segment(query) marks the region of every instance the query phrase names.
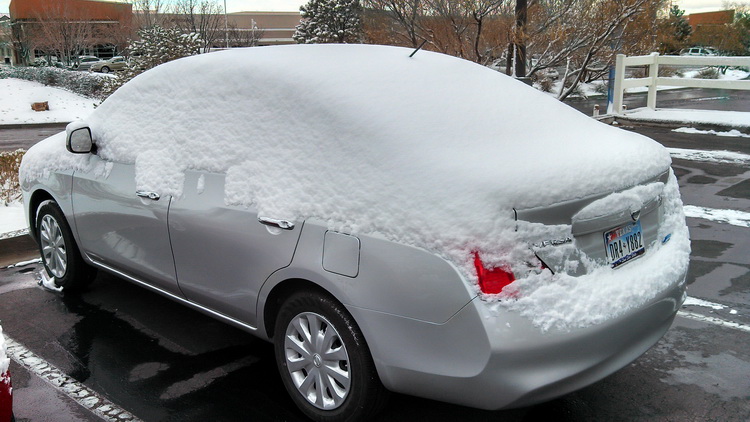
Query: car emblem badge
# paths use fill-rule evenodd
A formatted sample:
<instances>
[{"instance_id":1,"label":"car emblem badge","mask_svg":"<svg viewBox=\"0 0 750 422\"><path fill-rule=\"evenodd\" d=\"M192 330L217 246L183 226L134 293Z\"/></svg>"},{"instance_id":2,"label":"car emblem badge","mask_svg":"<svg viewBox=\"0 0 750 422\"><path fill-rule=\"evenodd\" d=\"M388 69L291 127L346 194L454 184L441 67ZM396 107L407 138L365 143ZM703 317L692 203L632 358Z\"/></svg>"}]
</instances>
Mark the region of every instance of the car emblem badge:
<instances>
[{"instance_id":1,"label":"car emblem badge","mask_svg":"<svg viewBox=\"0 0 750 422\"><path fill-rule=\"evenodd\" d=\"M631 209L631 217L634 222L638 220L640 216L641 210L632 211Z\"/></svg>"}]
</instances>

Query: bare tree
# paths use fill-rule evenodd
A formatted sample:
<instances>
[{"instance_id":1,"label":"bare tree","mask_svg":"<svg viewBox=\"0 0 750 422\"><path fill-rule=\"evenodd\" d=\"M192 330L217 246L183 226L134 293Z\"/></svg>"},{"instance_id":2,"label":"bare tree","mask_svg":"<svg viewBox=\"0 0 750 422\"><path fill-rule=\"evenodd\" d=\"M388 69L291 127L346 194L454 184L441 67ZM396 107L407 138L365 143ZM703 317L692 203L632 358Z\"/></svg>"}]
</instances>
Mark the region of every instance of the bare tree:
<instances>
[{"instance_id":1,"label":"bare tree","mask_svg":"<svg viewBox=\"0 0 750 422\"><path fill-rule=\"evenodd\" d=\"M224 21L223 16L224 12L223 8L214 1L210 0L177 0L174 5L173 23L185 33L196 33L200 35L202 41L201 52L205 53L210 51L219 40L223 39L224 33Z\"/></svg>"},{"instance_id":2,"label":"bare tree","mask_svg":"<svg viewBox=\"0 0 750 422\"><path fill-rule=\"evenodd\" d=\"M256 26L253 22L253 28L240 28L234 23L230 23L228 26L227 38L231 47L248 47L257 46L264 35L264 31Z\"/></svg>"},{"instance_id":3,"label":"bare tree","mask_svg":"<svg viewBox=\"0 0 750 422\"><path fill-rule=\"evenodd\" d=\"M141 29L149 29L155 26L163 26L166 19L167 5L165 0L129 0L133 9L134 32L135 32Z\"/></svg>"},{"instance_id":4,"label":"bare tree","mask_svg":"<svg viewBox=\"0 0 750 422\"><path fill-rule=\"evenodd\" d=\"M382 42L382 38L387 38L389 30L393 40L397 44L415 47L426 41L429 49L460 57L480 63L486 64L501 54L507 34L503 28L509 24L506 13L513 0L367 0L363 3L370 9L364 22L369 42Z\"/></svg>"},{"instance_id":5,"label":"bare tree","mask_svg":"<svg viewBox=\"0 0 750 422\"><path fill-rule=\"evenodd\" d=\"M78 54L95 44L95 32L94 23L87 19L80 9L70 7L69 2L53 2L43 9L37 11L37 22L28 24L29 34L29 41L32 51L36 49L42 50L49 55L53 55L67 64L71 63Z\"/></svg>"},{"instance_id":6,"label":"bare tree","mask_svg":"<svg viewBox=\"0 0 750 422\"><path fill-rule=\"evenodd\" d=\"M573 0L569 1L555 0L537 0L531 13L528 29L524 35L528 41L529 75L551 67L565 66L563 84L558 95L561 100L566 98L575 91L581 82L587 82L606 73L613 62L617 51L637 54L648 51L654 46L657 11L661 8L663 0Z\"/></svg>"}]
</instances>

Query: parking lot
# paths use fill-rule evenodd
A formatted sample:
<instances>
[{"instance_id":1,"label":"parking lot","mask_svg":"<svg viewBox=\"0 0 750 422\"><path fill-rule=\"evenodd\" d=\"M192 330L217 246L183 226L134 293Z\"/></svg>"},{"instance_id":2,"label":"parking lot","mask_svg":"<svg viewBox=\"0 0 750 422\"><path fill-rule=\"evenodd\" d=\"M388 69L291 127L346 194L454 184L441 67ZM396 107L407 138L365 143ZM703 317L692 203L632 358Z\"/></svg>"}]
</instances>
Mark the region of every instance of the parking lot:
<instances>
[{"instance_id":1,"label":"parking lot","mask_svg":"<svg viewBox=\"0 0 750 422\"><path fill-rule=\"evenodd\" d=\"M12 361L16 420L96 420L100 418L84 408L87 399L95 407L109 406L103 414L112 420L128 419L197 421L214 420L292 421L304 419L287 396L274 365L271 345L108 274L100 273L89 290L80 295L51 291L38 285L41 264L33 263L0 269L0 319L5 335L14 341L15 352L24 354L29 370ZM634 363L600 382L556 400L527 408L494 412L481 411L395 394L379 421L444 420L540 420L573 421L625 420L672 421L697 420L750 421L750 253L750 161L718 162L674 158L673 166L679 179L684 203L701 209L739 211L740 221L723 222L708 215L687 218L693 246L688 280L690 298L663 339ZM624 128L648 135L670 148L736 151L750 156L750 139L670 132L667 128ZM0 242L0 260L26 259L35 252L24 238ZM60 384L58 389L48 388L49 382ZM59 371L50 376L50 364ZM42 377L30 371L41 368Z\"/></svg>"}]
</instances>

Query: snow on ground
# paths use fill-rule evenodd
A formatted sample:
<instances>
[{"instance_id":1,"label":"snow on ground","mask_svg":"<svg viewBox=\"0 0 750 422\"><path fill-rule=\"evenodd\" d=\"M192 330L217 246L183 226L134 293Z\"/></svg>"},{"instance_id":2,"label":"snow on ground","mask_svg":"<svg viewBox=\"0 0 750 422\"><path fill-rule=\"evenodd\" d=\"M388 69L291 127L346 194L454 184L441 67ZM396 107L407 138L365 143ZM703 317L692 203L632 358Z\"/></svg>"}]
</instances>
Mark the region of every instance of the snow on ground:
<instances>
[{"instance_id":1,"label":"snow on ground","mask_svg":"<svg viewBox=\"0 0 750 422\"><path fill-rule=\"evenodd\" d=\"M26 223L23 210L23 205L19 202L13 202L7 206L3 206L0 203L0 239L7 233L15 232L26 228Z\"/></svg>"},{"instance_id":2,"label":"snow on ground","mask_svg":"<svg viewBox=\"0 0 750 422\"><path fill-rule=\"evenodd\" d=\"M727 209L715 209L689 205L685 205L684 210L686 217L700 218L718 222L725 223L741 227L750 227L750 213L742 211Z\"/></svg>"},{"instance_id":3,"label":"snow on ground","mask_svg":"<svg viewBox=\"0 0 750 422\"><path fill-rule=\"evenodd\" d=\"M0 80L0 125L7 124L54 123L64 123L85 118L94 110L94 105L96 101L59 88L49 87L37 82L10 78ZM31 104L35 102L43 102L48 101L50 110L37 112L31 109Z\"/></svg>"},{"instance_id":4,"label":"snow on ground","mask_svg":"<svg viewBox=\"0 0 750 422\"><path fill-rule=\"evenodd\" d=\"M679 109L660 109L654 110L647 108L638 108L624 114L625 118L639 121L652 122L679 123L689 125L701 124L708 125L719 125L728 127L743 128L750 128L750 112L709 110Z\"/></svg>"},{"instance_id":5,"label":"snow on ground","mask_svg":"<svg viewBox=\"0 0 750 422\"><path fill-rule=\"evenodd\" d=\"M729 151L712 151L691 149L671 148L667 148L671 156L674 158L698 161L738 164L750 164L750 155L746 154Z\"/></svg>"},{"instance_id":6,"label":"snow on ground","mask_svg":"<svg viewBox=\"0 0 750 422\"><path fill-rule=\"evenodd\" d=\"M694 128L687 127L683 127L671 130L674 132L692 134L706 134L724 137L745 137L750 138L750 134L745 134L735 129L727 131L702 130Z\"/></svg>"}]
</instances>

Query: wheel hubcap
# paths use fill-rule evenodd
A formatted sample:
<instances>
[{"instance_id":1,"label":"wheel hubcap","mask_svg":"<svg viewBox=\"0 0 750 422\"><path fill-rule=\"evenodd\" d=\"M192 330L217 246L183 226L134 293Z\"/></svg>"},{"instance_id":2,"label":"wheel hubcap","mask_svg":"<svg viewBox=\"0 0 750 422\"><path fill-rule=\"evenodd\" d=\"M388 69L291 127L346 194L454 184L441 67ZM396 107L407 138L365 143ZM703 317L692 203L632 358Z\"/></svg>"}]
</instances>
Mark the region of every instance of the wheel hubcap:
<instances>
[{"instance_id":1,"label":"wheel hubcap","mask_svg":"<svg viewBox=\"0 0 750 422\"><path fill-rule=\"evenodd\" d=\"M287 368L293 382L299 392L311 404L320 409L329 410L338 408L344 401L350 388L351 379L348 354L339 334L326 318L316 313L301 313L291 320L287 328L284 346Z\"/></svg>"},{"instance_id":2,"label":"wheel hubcap","mask_svg":"<svg viewBox=\"0 0 750 422\"><path fill-rule=\"evenodd\" d=\"M42 248L42 256L47 267L54 277L58 278L62 278L65 274L67 266L67 251L61 229L56 220L50 215L46 215L42 218L40 233L40 241Z\"/></svg>"}]
</instances>

